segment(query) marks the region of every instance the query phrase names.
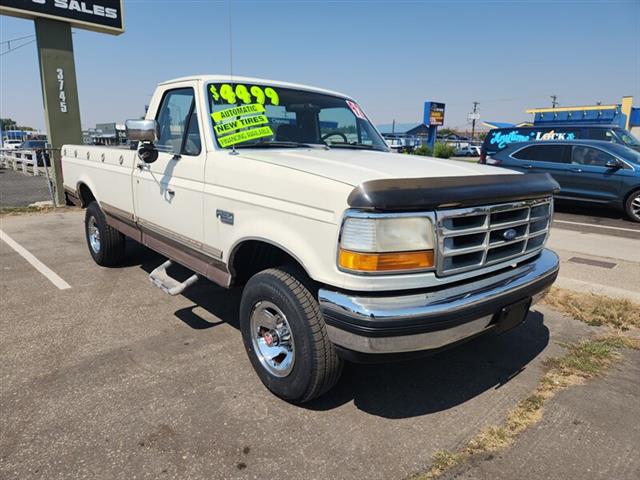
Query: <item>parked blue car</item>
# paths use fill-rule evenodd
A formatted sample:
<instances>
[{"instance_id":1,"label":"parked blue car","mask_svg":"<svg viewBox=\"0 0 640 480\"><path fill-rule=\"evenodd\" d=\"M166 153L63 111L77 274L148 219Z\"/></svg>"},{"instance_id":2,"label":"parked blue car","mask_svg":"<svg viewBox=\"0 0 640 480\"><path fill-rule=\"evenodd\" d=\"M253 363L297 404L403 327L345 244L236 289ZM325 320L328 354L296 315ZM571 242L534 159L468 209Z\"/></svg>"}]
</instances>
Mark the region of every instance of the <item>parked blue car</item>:
<instances>
[{"instance_id":1,"label":"parked blue car","mask_svg":"<svg viewBox=\"0 0 640 480\"><path fill-rule=\"evenodd\" d=\"M527 173L550 173L561 186L561 190L555 197L560 200L567 200L599 204L624 209L631 220L640 222L640 153L623 145L603 141L587 140L562 141L554 140L514 143L486 159L486 163Z\"/></svg>"}]
</instances>

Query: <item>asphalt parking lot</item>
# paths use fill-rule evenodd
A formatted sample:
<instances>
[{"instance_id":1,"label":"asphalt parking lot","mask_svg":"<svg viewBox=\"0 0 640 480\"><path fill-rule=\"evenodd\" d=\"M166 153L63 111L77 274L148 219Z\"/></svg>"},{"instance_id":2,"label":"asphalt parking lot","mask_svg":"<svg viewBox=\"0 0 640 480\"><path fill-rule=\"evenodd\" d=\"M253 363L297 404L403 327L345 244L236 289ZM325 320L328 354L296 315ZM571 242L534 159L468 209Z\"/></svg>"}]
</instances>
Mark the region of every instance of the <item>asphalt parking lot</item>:
<instances>
[{"instance_id":1,"label":"asphalt parking lot","mask_svg":"<svg viewBox=\"0 0 640 480\"><path fill-rule=\"evenodd\" d=\"M323 398L301 407L290 405L271 395L260 383L245 355L237 325L240 291L225 291L207 283L199 283L182 296L170 297L151 285L146 275L165 259L132 242L126 266L113 269L98 268L91 260L83 236L83 211L2 217L0 227L5 235L36 257L50 271L43 275L4 241L0 241L2 307L0 356L2 431L0 442L0 479L137 478L280 478L401 479L427 469L436 450L458 448L482 428L502 421L508 410L528 396L543 374L542 360L563 353L562 343L587 337L593 329L542 306L534 310L523 325L501 336L484 337L459 348L419 360L383 365L348 365L337 387ZM469 472L465 478L483 478L516 471L520 478L637 478L640 464L634 445L640 444L637 368L640 358L632 355L608 378L560 394L549 407L548 420L535 427L506 453ZM617 412L615 423L608 418L612 408Z\"/></svg>"},{"instance_id":2,"label":"asphalt parking lot","mask_svg":"<svg viewBox=\"0 0 640 480\"><path fill-rule=\"evenodd\" d=\"M20 171L14 171L13 169L0 166L0 207L23 207L38 202L51 200L51 196L48 189L46 176L41 172L39 176L26 175Z\"/></svg>"}]
</instances>

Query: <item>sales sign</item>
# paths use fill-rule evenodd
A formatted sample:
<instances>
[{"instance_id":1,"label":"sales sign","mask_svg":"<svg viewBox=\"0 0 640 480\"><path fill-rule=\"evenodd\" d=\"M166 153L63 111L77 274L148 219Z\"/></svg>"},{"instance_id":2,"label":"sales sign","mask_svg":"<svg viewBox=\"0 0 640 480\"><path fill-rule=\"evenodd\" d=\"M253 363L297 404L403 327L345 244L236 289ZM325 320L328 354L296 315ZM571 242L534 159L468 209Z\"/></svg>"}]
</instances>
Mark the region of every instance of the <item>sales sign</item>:
<instances>
[{"instance_id":1,"label":"sales sign","mask_svg":"<svg viewBox=\"0 0 640 480\"><path fill-rule=\"evenodd\" d=\"M424 124L428 126L442 126L444 122L445 104L437 102L425 102L424 115Z\"/></svg>"},{"instance_id":2,"label":"sales sign","mask_svg":"<svg viewBox=\"0 0 640 480\"><path fill-rule=\"evenodd\" d=\"M117 35L124 33L123 0L25 0L2 0L0 6L0 13L28 19L45 18L69 23L74 27Z\"/></svg>"}]
</instances>

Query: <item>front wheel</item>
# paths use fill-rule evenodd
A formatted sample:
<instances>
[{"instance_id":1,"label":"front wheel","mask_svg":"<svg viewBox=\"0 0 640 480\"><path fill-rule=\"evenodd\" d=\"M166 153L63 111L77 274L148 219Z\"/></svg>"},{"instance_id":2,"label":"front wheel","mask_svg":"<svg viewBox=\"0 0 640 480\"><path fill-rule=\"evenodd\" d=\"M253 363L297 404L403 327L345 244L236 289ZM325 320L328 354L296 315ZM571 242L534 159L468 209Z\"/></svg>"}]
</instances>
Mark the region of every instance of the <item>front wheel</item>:
<instances>
[{"instance_id":1,"label":"front wheel","mask_svg":"<svg viewBox=\"0 0 640 480\"><path fill-rule=\"evenodd\" d=\"M640 190L639 190L632 193L627 200L625 204L625 209L627 214L630 219L636 222L640 222Z\"/></svg>"},{"instance_id":2,"label":"front wheel","mask_svg":"<svg viewBox=\"0 0 640 480\"><path fill-rule=\"evenodd\" d=\"M326 328L318 303L299 274L294 274L278 269L268 269L253 276L245 286L240 307L240 324L244 345L253 367L264 385L276 395L292 403L303 403L318 397L327 391L337 382L342 370L342 363L327 335Z\"/></svg>"},{"instance_id":3,"label":"front wheel","mask_svg":"<svg viewBox=\"0 0 640 480\"><path fill-rule=\"evenodd\" d=\"M95 200L88 205L85 216L85 231L87 243L91 256L98 265L105 266L114 266L122 262L125 254L125 238L123 234L109 225L98 203Z\"/></svg>"}]
</instances>

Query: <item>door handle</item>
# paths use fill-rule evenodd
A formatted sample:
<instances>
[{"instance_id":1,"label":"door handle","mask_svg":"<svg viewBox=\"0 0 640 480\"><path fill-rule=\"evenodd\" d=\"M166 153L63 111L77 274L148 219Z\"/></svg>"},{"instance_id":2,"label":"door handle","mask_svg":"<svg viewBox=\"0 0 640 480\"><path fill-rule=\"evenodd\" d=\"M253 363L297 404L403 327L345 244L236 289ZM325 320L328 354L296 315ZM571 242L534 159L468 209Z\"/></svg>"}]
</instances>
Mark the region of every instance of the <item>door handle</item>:
<instances>
[{"instance_id":1,"label":"door handle","mask_svg":"<svg viewBox=\"0 0 640 480\"><path fill-rule=\"evenodd\" d=\"M584 172L583 171L582 169L578 168L576 169L570 169L571 172L580 173Z\"/></svg>"},{"instance_id":2,"label":"door handle","mask_svg":"<svg viewBox=\"0 0 640 480\"><path fill-rule=\"evenodd\" d=\"M146 163L138 163L137 166L138 169L142 171L143 170L147 170L147 172L150 168L150 165Z\"/></svg>"},{"instance_id":3,"label":"door handle","mask_svg":"<svg viewBox=\"0 0 640 480\"><path fill-rule=\"evenodd\" d=\"M530 164L526 164L525 163L524 168L528 169L532 169L534 167Z\"/></svg>"}]
</instances>

